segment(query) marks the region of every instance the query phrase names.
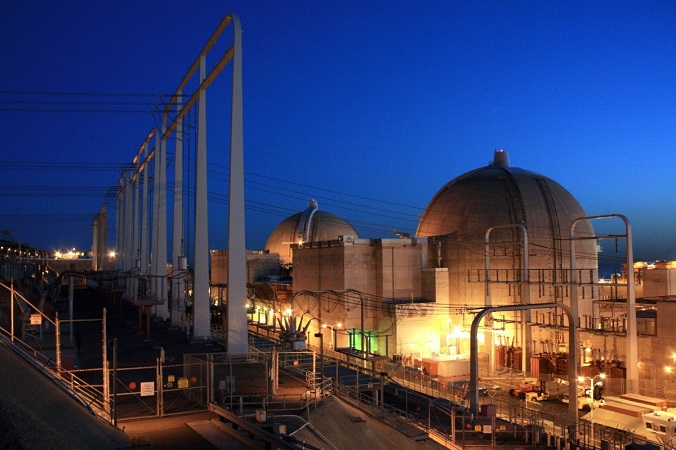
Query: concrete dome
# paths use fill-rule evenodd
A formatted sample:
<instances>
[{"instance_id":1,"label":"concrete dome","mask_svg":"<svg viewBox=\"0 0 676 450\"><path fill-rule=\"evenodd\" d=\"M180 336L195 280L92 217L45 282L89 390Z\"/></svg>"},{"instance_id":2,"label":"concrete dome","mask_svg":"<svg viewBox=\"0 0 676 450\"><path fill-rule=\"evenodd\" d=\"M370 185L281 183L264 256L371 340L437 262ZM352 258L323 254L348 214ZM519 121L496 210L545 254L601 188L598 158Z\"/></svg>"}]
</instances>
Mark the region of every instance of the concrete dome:
<instances>
[{"instance_id":1,"label":"concrete dome","mask_svg":"<svg viewBox=\"0 0 676 450\"><path fill-rule=\"evenodd\" d=\"M480 237L482 241L489 227L511 224L522 224L528 227L529 235L547 235L551 238L559 238L563 235L568 235L573 219L586 216L585 211L574 197L558 183L547 177L530 171L510 166L507 151L495 151L495 157L492 164L466 173L452 180L439 190L427 207L420 220L417 232L417 236L433 236L453 233L464 236L473 235ZM576 235L582 232L593 232L586 222L576 226Z\"/></svg>"},{"instance_id":2,"label":"concrete dome","mask_svg":"<svg viewBox=\"0 0 676 450\"><path fill-rule=\"evenodd\" d=\"M341 236L351 236L356 239L358 235L355 229L344 219L332 213L318 210L318 204L315 200L311 200L308 207L302 212L293 215L282 221L273 231L268 238L265 249L272 253L278 253L283 262L292 263L292 252L290 247L291 243L336 240Z\"/></svg>"},{"instance_id":3,"label":"concrete dome","mask_svg":"<svg viewBox=\"0 0 676 450\"><path fill-rule=\"evenodd\" d=\"M490 244L504 243L502 250L493 245L491 267L512 268L520 264L517 253L524 253L514 244L522 241L521 230L515 224L524 225L528 233L531 276L534 269L546 271L559 281L566 281L566 269L570 268L570 231L573 220L587 215L576 199L562 186L548 177L526 170L510 166L507 151L495 151L493 162L487 166L460 175L441 188L430 202L420 219L416 235L424 237L436 236L434 241L442 245L435 255L429 255L430 266L449 267L451 282L460 301L468 302L481 291L466 286L469 274L485 267L484 245L488 228L499 227L491 231ZM576 241L576 268L597 269L597 247L594 239ZM595 235L589 220L578 222L575 228L575 237L589 237ZM501 265L500 256L505 260Z\"/></svg>"}]
</instances>

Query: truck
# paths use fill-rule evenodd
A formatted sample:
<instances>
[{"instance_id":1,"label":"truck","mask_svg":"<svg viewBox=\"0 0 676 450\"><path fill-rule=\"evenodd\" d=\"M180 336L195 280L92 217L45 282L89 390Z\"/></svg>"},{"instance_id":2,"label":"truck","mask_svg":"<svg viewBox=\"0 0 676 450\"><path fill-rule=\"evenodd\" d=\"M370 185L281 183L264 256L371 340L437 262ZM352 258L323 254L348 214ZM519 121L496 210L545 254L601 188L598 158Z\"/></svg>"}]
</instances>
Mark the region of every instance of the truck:
<instances>
[{"instance_id":1,"label":"truck","mask_svg":"<svg viewBox=\"0 0 676 450\"><path fill-rule=\"evenodd\" d=\"M514 388L509 391L510 395L524 400L527 402L531 401L536 402L547 400L549 397L546 387L546 382L543 380L539 380L536 378L527 378L519 385L518 389Z\"/></svg>"},{"instance_id":2,"label":"truck","mask_svg":"<svg viewBox=\"0 0 676 450\"><path fill-rule=\"evenodd\" d=\"M665 441L673 444L676 440L676 413L667 411L654 411L652 412L642 414L642 420L647 430L657 435L662 436Z\"/></svg>"},{"instance_id":3,"label":"truck","mask_svg":"<svg viewBox=\"0 0 676 450\"><path fill-rule=\"evenodd\" d=\"M577 393L578 393L576 401L578 410L589 411L593 408L595 409L605 405L605 401L602 396L603 389L602 384L598 383L594 386L593 393L591 388L586 388L578 385ZM568 404L570 401L568 394L564 394L562 398L562 402Z\"/></svg>"}]
</instances>

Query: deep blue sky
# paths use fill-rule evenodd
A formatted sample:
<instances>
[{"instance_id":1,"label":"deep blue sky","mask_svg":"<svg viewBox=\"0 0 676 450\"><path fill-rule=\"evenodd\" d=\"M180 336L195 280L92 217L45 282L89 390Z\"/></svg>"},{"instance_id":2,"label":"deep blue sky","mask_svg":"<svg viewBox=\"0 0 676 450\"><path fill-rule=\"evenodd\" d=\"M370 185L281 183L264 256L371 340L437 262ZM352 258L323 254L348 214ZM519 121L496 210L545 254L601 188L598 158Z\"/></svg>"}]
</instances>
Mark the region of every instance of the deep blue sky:
<instances>
[{"instance_id":1,"label":"deep blue sky","mask_svg":"<svg viewBox=\"0 0 676 450\"><path fill-rule=\"evenodd\" d=\"M159 94L171 94L219 22L229 11L240 15L243 30L247 249L262 249L270 232L282 219L305 208L309 199L318 198L320 207L352 221L362 237L392 237L391 229L413 233L420 213L440 187L458 175L489 163L494 149L509 150L512 165L544 174L568 188L590 215L617 213L626 215L632 223L637 259L676 259L676 213L673 184L676 162L676 3L672 1L511 1L181 1L1 0L0 5L0 195L3 207L0 228L42 249L91 248L90 221L105 201L106 190L117 185L122 164L129 163L158 116L148 113ZM210 192L226 197L228 68L209 92ZM210 248L225 249L227 224L224 201L210 202ZM82 96L49 94L89 93Z\"/></svg>"}]
</instances>

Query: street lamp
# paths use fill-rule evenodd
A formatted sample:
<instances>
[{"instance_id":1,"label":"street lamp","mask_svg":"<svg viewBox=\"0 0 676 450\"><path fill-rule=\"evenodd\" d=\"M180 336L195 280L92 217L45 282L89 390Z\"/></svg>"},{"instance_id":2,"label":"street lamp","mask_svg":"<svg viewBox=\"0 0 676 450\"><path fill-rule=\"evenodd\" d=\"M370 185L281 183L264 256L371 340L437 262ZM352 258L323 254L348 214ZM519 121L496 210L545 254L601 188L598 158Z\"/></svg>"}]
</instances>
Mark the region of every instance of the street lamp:
<instances>
[{"instance_id":1,"label":"street lamp","mask_svg":"<svg viewBox=\"0 0 676 450\"><path fill-rule=\"evenodd\" d=\"M320 332L314 334L315 337L319 338L320 342L320 379L319 383L320 387L320 396L323 397L324 385L323 387L324 381L324 349L323 334L320 327ZM321 325L324 327L327 325Z\"/></svg>"},{"instance_id":2,"label":"street lamp","mask_svg":"<svg viewBox=\"0 0 676 450\"><path fill-rule=\"evenodd\" d=\"M673 384L674 378L674 369L670 366L666 366L665 369L665 373L668 375L665 377L664 386L664 396L666 400L667 398L667 385L670 380Z\"/></svg>"},{"instance_id":3,"label":"street lamp","mask_svg":"<svg viewBox=\"0 0 676 450\"><path fill-rule=\"evenodd\" d=\"M331 330L330 336L331 338L330 344L328 348L329 350L334 351L337 347L337 333L338 329L342 327L342 322L338 322L334 325L322 324L322 333L324 333L327 328Z\"/></svg>"},{"instance_id":4,"label":"street lamp","mask_svg":"<svg viewBox=\"0 0 676 450\"><path fill-rule=\"evenodd\" d=\"M585 379L590 380L589 403L591 414L590 412L591 432L591 439L594 443L594 423L593 419L594 413L594 390L595 386L602 386L602 381L594 382L598 377L602 380L606 378L606 373L602 373L591 377L578 377L578 382L583 383Z\"/></svg>"},{"instance_id":5,"label":"street lamp","mask_svg":"<svg viewBox=\"0 0 676 450\"><path fill-rule=\"evenodd\" d=\"M337 333L338 335L338 330L343 326L342 322L337 322L337 323L333 329L333 333L334 349L337 348L338 348L339 343Z\"/></svg>"}]
</instances>

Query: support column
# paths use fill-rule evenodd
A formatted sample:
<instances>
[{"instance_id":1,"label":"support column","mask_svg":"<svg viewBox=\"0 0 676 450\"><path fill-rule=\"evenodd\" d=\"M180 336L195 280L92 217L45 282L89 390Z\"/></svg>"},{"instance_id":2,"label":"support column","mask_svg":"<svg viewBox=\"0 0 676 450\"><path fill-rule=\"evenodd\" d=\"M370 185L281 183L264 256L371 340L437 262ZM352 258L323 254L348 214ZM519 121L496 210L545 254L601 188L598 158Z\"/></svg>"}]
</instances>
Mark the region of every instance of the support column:
<instances>
[{"instance_id":1,"label":"support column","mask_svg":"<svg viewBox=\"0 0 676 450\"><path fill-rule=\"evenodd\" d=\"M146 146L144 150L144 166L142 170L143 176L143 199L141 225L140 258L141 260L140 273L147 276L150 261L149 254L149 217L150 213L149 208L149 200L148 196L149 188L149 176L148 146Z\"/></svg>"},{"instance_id":2,"label":"support column","mask_svg":"<svg viewBox=\"0 0 676 450\"><path fill-rule=\"evenodd\" d=\"M246 309L247 295L246 285L247 279L245 237L243 138L242 74L241 29L239 18L233 14L232 19L234 30L234 44L231 117L230 178L229 201L228 256L228 345L227 352L232 353L248 353L248 335Z\"/></svg>"},{"instance_id":3,"label":"support column","mask_svg":"<svg viewBox=\"0 0 676 450\"><path fill-rule=\"evenodd\" d=\"M206 88L200 88L198 103L198 129L195 182L195 220L194 241L195 245L194 264L194 281L193 314L194 325L193 334L195 338L211 338L210 318L209 277L208 227L207 186L207 160L206 125ZM206 76L206 64L205 55L200 55L200 85Z\"/></svg>"},{"instance_id":4,"label":"support column","mask_svg":"<svg viewBox=\"0 0 676 450\"><path fill-rule=\"evenodd\" d=\"M139 198L140 194L140 179L138 171L138 166L135 164L132 168L137 171L133 178L133 222L132 253L130 256L131 267L134 274L134 278L132 278L132 289L133 293L132 298L136 297L138 290L138 270L139 249L141 240L140 233L140 215L141 211Z\"/></svg>"},{"instance_id":5,"label":"support column","mask_svg":"<svg viewBox=\"0 0 676 450\"><path fill-rule=\"evenodd\" d=\"M166 129L166 120L163 120L160 142L160 150L158 159L159 173L156 173L159 182L157 188L158 189L157 226L154 228L157 233L157 254L156 265L157 269L156 274L156 295L158 303L156 310L156 316L160 318L165 319L169 317L167 283L167 264L168 260L167 253L167 220L166 171L166 139L164 136Z\"/></svg>"},{"instance_id":6,"label":"support column","mask_svg":"<svg viewBox=\"0 0 676 450\"><path fill-rule=\"evenodd\" d=\"M157 279L159 275L158 246L159 205L160 183L159 174L160 156L160 148L159 135L155 134L155 154L153 164L153 198L151 222L152 231L151 235L150 266L150 296L154 299L158 298L158 290Z\"/></svg>"},{"instance_id":7,"label":"support column","mask_svg":"<svg viewBox=\"0 0 676 450\"><path fill-rule=\"evenodd\" d=\"M99 269L99 254L100 250L99 245L99 226L100 220L98 216L94 219L93 228L93 234L92 249L93 253L92 264L92 269L96 271Z\"/></svg>"},{"instance_id":8,"label":"support column","mask_svg":"<svg viewBox=\"0 0 676 450\"><path fill-rule=\"evenodd\" d=\"M133 198L132 185L130 181L131 175L125 180L124 195L124 242L123 269L125 273L129 273L133 267ZM132 278L126 277L125 290L127 299L132 298L133 294Z\"/></svg>"},{"instance_id":9,"label":"support column","mask_svg":"<svg viewBox=\"0 0 676 450\"><path fill-rule=\"evenodd\" d=\"M122 193L119 193L116 199L116 218L115 235L116 233L115 248L116 253L115 268L117 270L121 270L122 266L124 245L123 240L123 229L122 225L123 211L123 204Z\"/></svg>"},{"instance_id":10,"label":"support column","mask_svg":"<svg viewBox=\"0 0 676 450\"><path fill-rule=\"evenodd\" d=\"M174 165L173 220L172 251L172 293L171 324L176 327L180 326L180 317L179 310L182 300L182 276L184 273L181 269L178 259L184 255L183 243L184 237L183 208L183 120L180 114L176 127L176 137ZM181 90L177 90L177 103L176 108L178 113L182 110Z\"/></svg>"},{"instance_id":11,"label":"support column","mask_svg":"<svg viewBox=\"0 0 676 450\"><path fill-rule=\"evenodd\" d=\"M633 245L631 226L627 218L623 216L620 216L625 223L627 238L627 247L626 251L627 267L628 272L627 277L627 355L627 379L629 392L639 392L638 354L637 333L637 325L635 295L634 268Z\"/></svg>"}]
</instances>

